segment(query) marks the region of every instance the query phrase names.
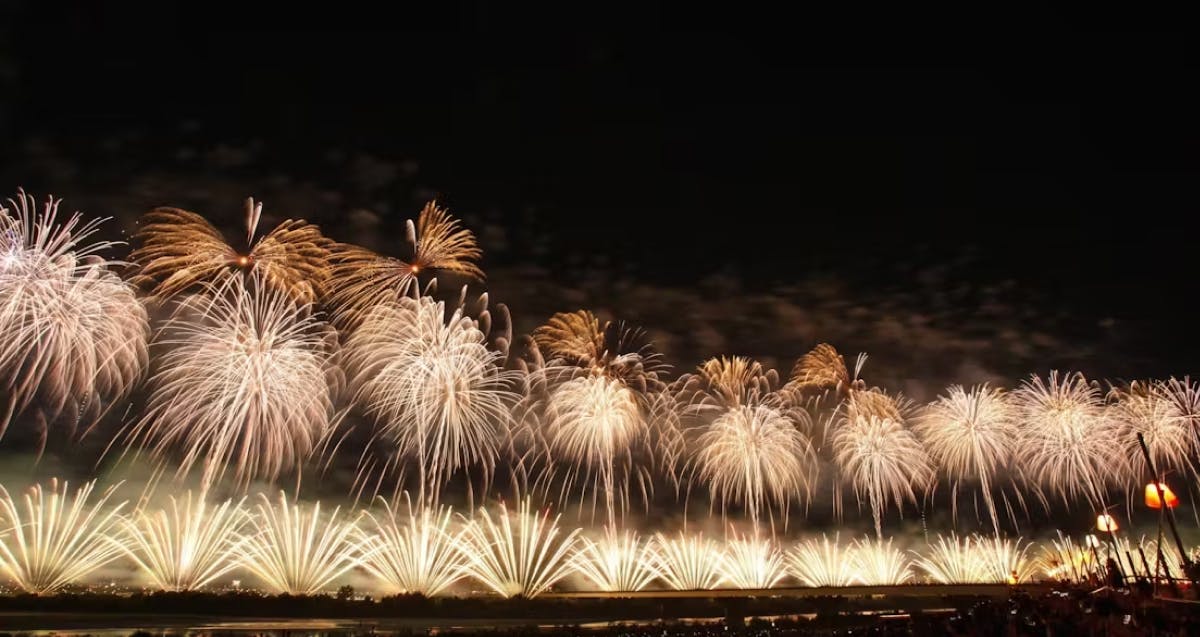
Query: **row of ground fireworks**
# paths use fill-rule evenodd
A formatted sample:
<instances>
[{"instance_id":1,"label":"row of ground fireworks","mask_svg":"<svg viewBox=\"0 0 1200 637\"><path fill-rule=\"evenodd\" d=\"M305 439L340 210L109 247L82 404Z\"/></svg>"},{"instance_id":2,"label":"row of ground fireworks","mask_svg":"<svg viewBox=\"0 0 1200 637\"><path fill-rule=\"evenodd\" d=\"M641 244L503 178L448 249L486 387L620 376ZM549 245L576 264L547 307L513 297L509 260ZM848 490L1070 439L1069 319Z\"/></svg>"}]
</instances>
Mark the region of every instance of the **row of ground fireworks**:
<instances>
[{"instance_id":1,"label":"row of ground fireworks","mask_svg":"<svg viewBox=\"0 0 1200 637\"><path fill-rule=\"evenodd\" d=\"M330 240L309 223L289 220L258 237L261 206L247 200L245 250L234 249L202 216L176 209L155 209L142 219L128 264L110 260L114 244L91 241L100 222L58 217L56 201L40 208L22 192L0 216L0 427L85 429L138 389L147 397L113 437L109 454L145 453L181 476L198 470L205 485L274 481L339 452L360 458L354 496L410 489L421 506L438 504L445 484L465 475L486 495L500 479L538 498L599 509L610 526L661 490L706 493L713 509L743 513L754 525L786 522L790 506L809 503L819 488L831 489L839 515L843 490L871 511L878 536L886 509L921 500L943 477L954 495L977 496L995 529L1031 502L1100 505L1111 495L1141 484L1149 472L1136 451L1135 433L1144 433L1153 459L1162 469L1191 472L1199 441L1200 389L1188 379L1126 384L1106 391L1077 374L1036 375L1011 392L991 387L951 388L927 406L864 384L831 346L821 344L800 359L786 380L744 357L716 358L675 379L637 329L600 321L588 311L558 314L528 337L514 341L503 306L489 307L486 295L449 304L435 299L434 272L481 281L475 236L433 203L406 230L411 253L401 260ZM362 415L374 428L363 450L344 449L346 413Z\"/></svg>"}]
</instances>

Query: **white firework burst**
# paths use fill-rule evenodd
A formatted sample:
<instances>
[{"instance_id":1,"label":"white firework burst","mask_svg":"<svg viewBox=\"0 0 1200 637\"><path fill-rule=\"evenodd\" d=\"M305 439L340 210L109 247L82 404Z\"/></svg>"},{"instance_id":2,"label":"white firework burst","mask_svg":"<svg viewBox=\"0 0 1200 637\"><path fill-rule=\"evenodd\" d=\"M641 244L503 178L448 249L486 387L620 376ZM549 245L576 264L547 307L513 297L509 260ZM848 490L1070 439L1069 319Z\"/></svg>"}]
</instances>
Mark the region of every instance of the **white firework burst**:
<instances>
[{"instance_id":1,"label":"white firework burst","mask_svg":"<svg viewBox=\"0 0 1200 637\"><path fill-rule=\"evenodd\" d=\"M787 554L787 558L790 574L803 585L813 587L840 587L849 586L859 583L858 574L855 569L855 558L852 546L840 544L840 535L835 535L832 541L825 534L820 539L810 538L794 546Z\"/></svg>"},{"instance_id":2,"label":"white firework burst","mask_svg":"<svg viewBox=\"0 0 1200 637\"><path fill-rule=\"evenodd\" d=\"M125 545L126 553L157 588L170 591L184 591L200 589L237 567L237 550L242 539L241 533L250 519L241 500L227 500L215 506L208 504L202 492L196 499L189 490L181 500L169 496L169 509L140 510L124 521L124 530L128 541Z\"/></svg>"},{"instance_id":3,"label":"white firework burst","mask_svg":"<svg viewBox=\"0 0 1200 637\"><path fill-rule=\"evenodd\" d=\"M785 577L784 559L777 546L773 541L765 538L745 536L736 536L727 542L725 549L721 556L719 570L724 584L740 589L767 589L774 586Z\"/></svg>"},{"instance_id":4,"label":"white firework burst","mask_svg":"<svg viewBox=\"0 0 1200 637\"><path fill-rule=\"evenodd\" d=\"M459 549L462 531L454 527L451 507L414 506L408 501L408 515L403 520L388 502L381 499L386 509L381 517L368 512L364 516L369 523L360 524L356 531L360 550L362 567L393 594L420 594L431 598L445 591L465 576L466 557Z\"/></svg>"},{"instance_id":5,"label":"white firework burst","mask_svg":"<svg viewBox=\"0 0 1200 637\"><path fill-rule=\"evenodd\" d=\"M642 590L658 576L654 568L654 550L651 542L645 541L636 533L630 530L619 531L608 526L599 540L582 537L571 561L575 569L600 591L625 592Z\"/></svg>"},{"instance_id":6,"label":"white firework burst","mask_svg":"<svg viewBox=\"0 0 1200 637\"><path fill-rule=\"evenodd\" d=\"M265 495L261 494L253 522L253 529L238 546L239 566L254 574L270 591L295 595L312 595L324 591L338 578L356 565L359 548L353 543L355 522L341 518L337 507L327 516L322 516L319 501L307 507L298 503L291 503L281 490L277 504L273 505Z\"/></svg>"},{"instance_id":7,"label":"white firework burst","mask_svg":"<svg viewBox=\"0 0 1200 637\"><path fill-rule=\"evenodd\" d=\"M467 523L461 538L460 547L467 559L467 573L499 595L506 598L519 596L531 599L544 592L568 574L570 570L570 555L580 529L563 534L558 525L558 516L551 518L548 510L539 515L533 513L529 498L524 498L516 510L510 513L502 502L496 516L483 507L475 518Z\"/></svg>"},{"instance_id":8,"label":"white firework burst","mask_svg":"<svg viewBox=\"0 0 1200 637\"><path fill-rule=\"evenodd\" d=\"M675 538L669 538L661 533L656 534L654 540L656 569L661 579L673 590L706 590L715 588L721 581L720 567L722 553L718 543L699 534L689 536L680 532Z\"/></svg>"}]
</instances>

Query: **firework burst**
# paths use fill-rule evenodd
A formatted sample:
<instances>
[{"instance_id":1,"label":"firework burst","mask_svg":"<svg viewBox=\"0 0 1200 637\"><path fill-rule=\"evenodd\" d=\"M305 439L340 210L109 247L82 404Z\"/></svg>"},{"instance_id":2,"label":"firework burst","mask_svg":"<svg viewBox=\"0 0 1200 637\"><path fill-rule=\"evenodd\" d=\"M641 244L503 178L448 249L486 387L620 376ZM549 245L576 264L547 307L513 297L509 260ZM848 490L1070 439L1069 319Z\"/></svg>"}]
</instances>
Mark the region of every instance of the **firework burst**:
<instances>
[{"instance_id":1,"label":"firework burst","mask_svg":"<svg viewBox=\"0 0 1200 637\"><path fill-rule=\"evenodd\" d=\"M1121 424L1123 429L1121 441L1126 450L1123 455L1131 460L1130 479L1137 484L1142 477L1149 476L1149 469L1141 452L1136 435L1142 433L1155 466L1162 474L1174 470L1196 472L1191 458L1195 450L1196 430L1191 415L1181 410L1187 408L1188 395L1187 388L1175 384L1181 391L1173 392L1171 383L1154 383L1133 381L1127 388L1113 388L1109 395L1113 401L1109 406L1106 415Z\"/></svg>"},{"instance_id":2,"label":"firework burst","mask_svg":"<svg viewBox=\"0 0 1200 637\"><path fill-rule=\"evenodd\" d=\"M699 534L689 536L682 532L674 538L669 538L660 533L656 534L653 542L654 546L655 567L661 579L673 590L707 590L715 588L721 581L720 568L722 553L718 543Z\"/></svg>"},{"instance_id":3,"label":"firework burst","mask_svg":"<svg viewBox=\"0 0 1200 637\"><path fill-rule=\"evenodd\" d=\"M22 191L4 207L0 205L0 437L4 434L11 419L34 406L40 424L39 437L45 444L48 423L66 412L73 428L86 414L96 417L131 390L140 378L147 359L148 317L132 288L110 270L119 264L99 256L112 242L89 242L104 220L85 222L77 212L61 223L57 216L59 201L50 197L39 213L33 198Z\"/></svg>"},{"instance_id":4,"label":"firework burst","mask_svg":"<svg viewBox=\"0 0 1200 637\"><path fill-rule=\"evenodd\" d=\"M695 376L683 382L683 393L691 393L686 411L700 422L691 428L694 450L689 469L693 480L707 484L713 500L724 511L731 502L743 505L755 525L765 512L772 516L778 510L785 520L789 502L795 499L806 499L810 494L816 457L814 448L805 432L809 423L806 413L794 407L774 389L778 381L772 372L765 372L759 364L740 357L709 360L701 366Z\"/></svg>"},{"instance_id":5,"label":"firework burst","mask_svg":"<svg viewBox=\"0 0 1200 637\"><path fill-rule=\"evenodd\" d=\"M859 581L865 585L898 585L905 584L914 579L910 561L903 551L893 545L893 540L889 538L886 542L878 537L874 539L866 538L857 541L852 545L853 567Z\"/></svg>"},{"instance_id":6,"label":"firework burst","mask_svg":"<svg viewBox=\"0 0 1200 637\"><path fill-rule=\"evenodd\" d=\"M933 460L951 479L955 496L962 482L976 481L994 528L998 533L999 521L991 489L998 472L1008 466L1017 433L1017 425L1014 412L1002 391L983 385L967 390L960 386L954 386L925 409L914 429L923 441ZM953 512L957 514L957 497L953 497Z\"/></svg>"},{"instance_id":7,"label":"firework burst","mask_svg":"<svg viewBox=\"0 0 1200 637\"><path fill-rule=\"evenodd\" d=\"M1034 376L1013 393L1021 424L1018 433L1015 463L1027 483L1042 492L1060 496L1065 504L1081 496L1094 505L1101 503L1107 486L1123 475L1127 475L1127 458L1121 453L1114 453L1114 444L1120 446L1121 425L1107 414L1098 389L1077 373L1060 375L1052 371L1046 380Z\"/></svg>"},{"instance_id":8,"label":"firework burst","mask_svg":"<svg viewBox=\"0 0 1200 637\"><path fill-rule=\"evenodd\" d=\"M536 371L546 384L545 417L539 430L547 459L541 481L548 483L551 477L562 478L560 490L564 500L576 490L581 492L581 502L590 498L593 506L602 499L609 524L615 524L617 513L628 508L631 486L636 483L647 500L652 486L652 469L664 463L657 441L662 439L660 427L670 422L667 398L658 377L661 367L658 355L645 343L641 333L616 324L602 323L588 311L557 314L532 334L539 353L549 358L545 368Z\"/></svg>"},{"instance_id":9,"label":"firework burst","mask_svg":"<svg viewBox=\"0 0 1200 637\"><path fill-rule=\"evenodd\" d=\"M783 556L774 542L762 537L734 537L728 541L719 561L719 570L723 583L739 589L767 589L773 587L786 576Z\"/></svg>"},{"instance_id":10,"label":"firework burst","mask_svg":"<svg viewBox=\"0 0 1200 637\"><path fill-rule=\"evenodd\" d=\"M504 353L488 349L486 332L491 320L485 302L479 321L466 316L461 305L446 321L444 304L425 297L406 297L377 304L348 339L345 350L348 367L353 370L357 401L365 405L367 414L380 423L379 435L385 439L392 454L391 465L413 460L418 468L420 501L427 493L435 502L443 484L457 471L479 466L487 479L492 475L507 438L512 408L519 398L513 390L517 374L502 370Z\"/></svg>"},{"instance_id":11,"label":"firework burst","mask_svg":"<svg viewBox=\"0 0 1200 637\"><path fill-rule=\"evenodd\" d=\"M200 215L177 208L157 208L143 216L135 238L141 245L131 253L130 259L138 268L136 281L161 300L206 284L219 283L235 273L255 273L261 282L287 294L299 304L313 304L321 297L327 275L331 242L323 236L318 228L302 220L286 220L266 235L255 240L263 206L249 197L244 203L248 251L240 252L227 243L223 235Z\"/></svg>"},{"instance_id":12,"label":"firework burst","mask_svg":"<svg viewBox=\"0 0 1200 637\"><path fill-rule=\"evenodd\" d=\"M332 364L330 335L324 323L280 291L238 277L182 302L154 344L165 350L150 381L152 391L144 416L131 427L127 436L133 445L149 447L154 455L163 459L176 449L182 450L178 471L181 476L198 463L203 467L205 485L221 478L229 467L240 486L258 478L273 480L283 472L297 468L319 445L334 420L333 396L337 382L336 369Z\"/></svg>"},{"instance_id":13,"label":"firework burst","mask_svg":"<svg viewBox=\"0 0 1200 637\"><path fill-rule=\"evenodd\" d=\"M915 435L904 425L910 408L906 400L896 399L874 391L855 392L845 406L841 419L832 436L832 446L835 459L842 474L851 483L860 503L865 495L873 515L877 537L881 536L882 517L889 500L901 509L905 500L916 502L918 492L924 492L931 484L935 476L928 454Z\"/></svg>"},{"instance_id":14,"label":"firework burst","mask_svg":"<svg viewBox=\"0 0 1200 637\"><path fill-rule=\"evenodd\" d=\"M330 304L335 308L338 325L355 326L379 300L404 296L417 291L418 275L424 272L442 272L458 275L474 281L482 281L485 275L475 262L483 255L473 233L465 228L443 208L430 201L422 210L415 225L411 220L406 222L406 239L412 255L406 260L380 255L361 247L347 244L337 244L332 251Z\"/></svg>"},{"instance_id":15,"label":"firework burst","mask_svg":"<svg viewBox=\"0 0 1200 637\"><path fill-rule=\"evenodd\" d=\"M803 541L791 549L787 555L787 561L791 575L805 586L816 587L833 587L850 586L858 583L858 575L855 569L855 556L851 547L840 544L838 535L831 541L829 537L823 535L820 539L812 538Z\"/></svg>"},{"instance_id":16,"label":"firework burst","mask_svg":"<svg viewBox=\"0 0 1200 637\"><path fill-rule=\"evenodd\" d=\"M52 593L67 585L81 580L120 556L124 549L119 531L122 502L108 506L114 490L110 489L89 503L95 482L86 483L71 494L68 483L51 480L48 490L39 485L30 488L21 501L15 500L4 487L0 484L0 571L25 592L39 595Z\"/></svg>"},{"instance_id":17,"label":"firework burst","mask_svg":"<svg viewBox=\"0 0 1200 637\"><path fill-rule=\"evenodd\" d=\"M637 534L631 530L619 531L607 526L602 538L596 541L583 536L571 560L575 570L601 591L619 592L638 591L643 589L657 577L654 565L654 550L651 542L645 541Z\"/></svg>"},{"instance_id":18,"label":"firework burst","mask_svg":"<svg viewBox=\"0 0 1200 637\"><path fill-rule=\"evenodd\" d=\"M974 537L960 537L952 533L950 536L939 536L923 555L918 556L917 565L924 570L932 581L942 584L971 583L983 583L993 581L991 569L978 547Z\"/></svg>"},{"instance_id":19,"label":"firework burst","mask_svg":"<svg viewBox=\"0 0 1200 637\"><path fill-rule=\"evenodd\" d=\"M388 592L394 594L419 594L431 597L441 593L463 578L467 559L459 549L462 531L454 528L451 509L447 507L413 506L409 501L407 519L402 520L390 504L381 499L385 508L384 516L378 517L368 511L364 517L370 522L367 528L355 527L363 568L385 586Z\"/></svg>"},{"instance_id":20,"label":"firework burst","mask_svg":"<svg viewBox=\"0 0 1200 637\"><path fill-rule=\"evenodd\" d=\"M485 507L466 526L461 537L460 549L467 557L467 572L494 592L506 598L518 596L532 598L544 592L568 574L570 570L570 556L580 529L575 529L564 535L558 525L558 516L551 518L548 511L538 515L533 513L529 498L524 498L516 511L510 513L504 504L500 503L498 512L494 517Z\"/></svg>"},{"instance_id":21,"label":"firework burst","mask_svg":"<svg viewBox=\"0 0 1200 637\"><path fill-rule=\"evenodd\" d=\"M170 495L170 508L156 511L141 510L124 520L125 534L129 541L124 546L128 555L157 588L170 591L183 591L203 588L237 566L236 552L241 541L241 533L249 519L241 501L227 500L215 507L208 504L202 492L193 502L193 494L189 490L181 501Z\"/></svg>"},{"instance_id":22,"label":"firework burst","mask_svg":"<svg viewBox=\"0 0 1200 637\"><path fill-rule=\"evenodd\" d=\"M353 541L355 525L353 521L341 519L338 507L329 516L322 516L319 502L307 507L297 503L290 503L284 493L280 492L277 506L261 493L251 531L238 546L239 565L256 576L269 589L275 592L296 595L312 595L322 592L335 580L356 565L359 551Z\"/></svg>"}]
</instances>

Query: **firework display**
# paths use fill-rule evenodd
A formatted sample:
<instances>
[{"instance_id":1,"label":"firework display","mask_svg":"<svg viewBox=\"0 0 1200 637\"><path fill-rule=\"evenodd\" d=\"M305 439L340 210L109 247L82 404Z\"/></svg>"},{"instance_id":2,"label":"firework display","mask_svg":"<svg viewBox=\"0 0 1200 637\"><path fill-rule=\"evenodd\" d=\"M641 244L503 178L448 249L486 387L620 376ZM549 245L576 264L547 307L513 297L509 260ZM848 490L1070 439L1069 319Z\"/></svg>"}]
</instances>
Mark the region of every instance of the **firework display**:
<instances>
[{"instance_id":1,"label":"firework display","mask_svg":"<svg viewBox=\"0 0 1200 637\"><path fill-rule=\"evenodd\" d=\"M800 357L786 377L747 356L715 356L687 373L673 374L645 333L587 310L558 313L516 340L507 308L464 286L456 299L439 296L437 276L474 286L485 280L475 235L433 202L406 224L406 253L396 258L328 239L307 221L287 220L259 238L262 205L246 200L245 249L234 248L208 219L177 208L157 208L143 217L128 264L108 258L118 243L92 240L102 225L76 214L61 220L56 199L39 208L23 191L0 211L0 446L34 443L42 453L52 433L96 444L98 458L124 469L142 455L152 460L152 478L130 513L110 489L97 495L91 482L72 492L57 479L15 498L0 485L0 575L17 589L42 595L87 582L102 568L120 562L145 586L181 592L214 587L240 573L276 593L316 594L352 579L385 594L532 596L567 588L608 592L1029 581L1103 576L1110 557L1120 568L1154 580L1180 576L1186 564L1177 546L1115 534L1080 541L1078 527L1046 541L1045 517L1061 510L1126 515L1147 481L1171 482L1186 509L1200 465L1200 386L1186 377L1102 385L1072 371L1035 375L1009 390L996 383L931 391L926 405L862 381L863 354L853 364L825 342ZM818 517L861 525L855 541L812 533L806 522ZM514 509L504 505L500 483L520 493ZM181 483L198 477L200 488L184 493Z\"/></svg>"}]
</instances>

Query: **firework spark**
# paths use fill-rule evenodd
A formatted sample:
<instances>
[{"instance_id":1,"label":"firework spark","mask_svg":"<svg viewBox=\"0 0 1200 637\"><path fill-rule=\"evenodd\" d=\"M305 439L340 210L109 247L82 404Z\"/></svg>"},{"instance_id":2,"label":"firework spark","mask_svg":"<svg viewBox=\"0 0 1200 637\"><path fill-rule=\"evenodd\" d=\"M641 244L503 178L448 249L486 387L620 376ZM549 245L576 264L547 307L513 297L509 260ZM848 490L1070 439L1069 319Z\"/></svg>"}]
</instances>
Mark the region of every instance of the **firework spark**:
<instances>
[{"instance_id":1,"label":"firework spark","mask_svg":"<svg viewBox=\"0 0 1200 637\"><path fill-rule=\"evenodd\" d=\"M125 546L126 553L135 562L156 588L171 591L199 590L237 567L236 552L241 541L241 533L249 519L241 501L227 500L215 507L208 504L202 492L193 502L193 494L189 490L181 501L170 495L170 509L156 511L140 510L133 516L124 520L125 533L129 540Z\"/></svg>"},{"instance_id":2,"label":"firework spark","mask_svg":"<svg viewBox=\"0 0 1200 637\"><path fill-rule=\"evenodd\" d=\"M777 380L772 373L764 372L759 364L737 357L711 360L703 364L694 378L684 381L684 392L695 392L686 409L701 421L694 429L694 455L691 461L692 479L705 483L723 512L730 503L742 503L755 525L764 513L781 512L785 520L789 502L794 499L805 499L810 495L816 456L813 446L805 433L808 423L807 414L789 404L786 399L774 390Z\"/></svg>"},{"instance_id":3,"label":"firework spark","mask_svg":"<svg viewBox=\"0 0 1200 637\"><path fill-rule=\"evenodd\" d=\"M735 537L728 542L719 562L719 569L723 583L739 589L764 589L771 588L785 577L784 559L775 543L768 539L756 537Z\"/></svg>"},{"instance_id":4,"label":"firework spark","mask_svg":"<svg viewBox=\"0 0 1200 637\"><path fill-rule=\"evenodd\" d=\"M949 536L939 536L936 542L930 546L924 555L918 555L917 565L927 573L929 579L942 584L971 583L982 583L994 581L988 564L973 537L960 537L953 533ZM1007 579L1006 575L1001 580Z\"/></svg>"},{"instance_id":5,"label":"firework spark","mask_svg":"<svg viewBox=\"0 0 1200 637\"><path fill-rule=\"evenodd\" d=\"M356 565L359 552L353 541L355 525L353 521L341 519L337 508L328 516L322 516L319 502L306 507L298 503L290 503L281 490L277 505L273 505L265 495L261 494L252 526L253 530L238 547L239 565L256 576L269 589L275 592L296 595L313 595L325 590L336 579Z\"/></svg>"},{"instance_id":6,"label":"firework spark","mask_svg":"<svg viewBox=\"0 0 1200 637\"><path fill-rule=\"evenodd\" d=\"M638 591L643 589L658 576L654 566L654 550L651 542L645 541L637 534L631 530L619 531L606 526L603 537L597 541L583 536L572 558L573 568L601 591L619 592Z\"/></svg>"},{"instance_id":7,"label":"firework spark","mask_svg":"<svg viewBox=\"0 0 1200 637\"><path fill-rule=\"evenodd\" d=\"M427 297L403 297L397 300L385 301L373 308L348 340L345 348L348 367L353 370L358 400L379 424L393 456L392 462L414 461L418 468L420 501L428 493L435 502L443 484L457 471L479 466L489 479L500 456L517 395L513 390L516 373L502 370L504 353L488 349L485 331L491 320L486 308L478 321L466 316L461 306L446 321L444 304Z\"/></svg>"},{"instance_id":8,"label":"firework spark","mask_svg":"<svg viewBox=\"0 0 1200 637\"><path fill-rule=\"evenodd\" d=\"M932 404L927 407L915 426L915 430L924 443L934 461L951 479L955 497L962 482L978 481L980 491L995 531L998 532L999 521L991 489L998 472L1008 466L1017 433L1017 425L1014 412L1002 391L982 385L968 390L956 385L950 388ZM953 512L957 514L957 497L952 499Z\"/></svg>"},{"instance_id":9,"label":"firework spark","mask_svg":"<svg viewBox=\"0 0 1200 637\"><path fill-rule=\"evenodd\" d=\"M889 538L885 541L879 538L872 539L868 537L857 541L852 545L853 567L859 581L865 585L899 585L908 583L913 577L910 561L903 551L893 545L893 540Z\"/></svg>"},{"instance_id":10,"label":"firework spark","mask_svg":"<svg viewBox=\"0 0 1200 637\"><path fill-rule=\"evenodd\" d=\"M1149 469L1141 452L1136 433L1142 433L1154 464L1161 474L1174 470L1196 472L1191 458L1195 450L1196 430L1191 414L1182 410L1188 409L1188 388L1180 384L1139 382L1135 381L1125 388L1115 388L1109 393L1114 402L1109 405L1106 415L1122 425L1123 431L1121 441L1126 450L1123 455L1131 460L1131 481L1138 484L1141 478L1149 476Z\"/></svg>"},{"instance_id":11,"label":"firework spark","mask_svg":"<svg viewBox=\"0 0 1200 637\"><path fill-rule=\"evenodd\" d=\"M852 547L840 544L838 534L831 542L828 536L823 535L820 539L810 538L793 547L788 553L787 558L790 574L805 586L822 587L850 586L859 582L858 575L855 569L855 557Z\"/></svg>"},{"instance_id":12,"label":"firework spark","mask_svg":"<svg viewBox=\"0 0 1200 637\"><path fill-rule=\"evenodd\" d=\"M1127 459L1123 453L1114 453L1114 445L1120 446L1120 423L1106 414L1099 391L1078 373L1060 375L1052 371L1046 381L1035 375L1013 394L1021 422L1018 434L1015 464L1028 484L1042 492L1059 495L1067 505L1072 499L1082 496L1092 505L1101 504L1106 486L1127 473Z\"/></svg>"},{"instance_id":13,"label":"firework spark","mask_svg":"<svg viewBox=\"0 0 1200 637\"><path fill-rule=\"evenodd\" d=\"M365 518L371 522L368 528L357 527L356 533L361 551L361 565L393 594L419 594L431 597L440 594L464 577L467 557L459 550L462 530L454 530L451 507L413 506L410 500L407 518L402 521L391 505L381 499L385 507L385 514L380 518L367 511Z\"/></svg>"},{"instance_id":14,"label":"firework spark","mask_svg":"<svg viewBox=\"0 0 1200 637\"><path fill-rule=\"evenodd\" d=\"M654 540L656 569L661 579L673 590L706 590L715 588L720 582L721 576L719 569L722 554L718 543L699 534L690 536L681 532L676 538L669 538L660 533L656 535Z\"/></svg>"},{"instance_id":15,"label":"firework spark","mask_svg":"<svg viewBox=\"0 0 1200 637\"><path fill-rule=\"evenodd\" d=\"M0 205L0 437L4 434L11 419L34 405L41 428L37 433L44 445L47 433L46 424L72 408L72 428L88 412L95 418L130 391L140 378L147 359L148 324L146 311L136 298L133 289L110 270L119 264L98 255L116 244L109 242L89 242L104 220L83 221L77 212L60 223L57 214L59 202L51 197L39 213L32 197L22 191L4 207Z\"/></svg>"},{"instance_id":16,"label":"firework spark","mask_svg":"<svg viewBox=\"0 0 1200 637\"><path fill-rule=\"evenodd\" d=\"M181 476L200 462L206 484L221 478L230 466L240 486L258 478L273 480L283 472L296 468L316 449L334 419L331 380L337 380L331 361L329 334L324 324L281 292L238 277L182 302L155 344L165 350L150 381L152 391L144 416L128 431L131 444L149 447L154 455L162 459L175 449L182 450L178 471Z\"/></svg>"},{"instance_id":17,"label":"firework spark","mask_svg":"<svg viewBox=\"0 0 1200 637\"><path fill-rule=\"evenodd\" d=\"M406 223L406 238L412 254L405 260L380 255L359 246L339 244L333 248L331 260L331 305L336 308L337 324L355 326L379 300L403 296L417 291L418 275L423 272L443 272L458 275L474 281L482 281L485 275L475 262L483 255L473 233L466 229L443 208L430 201L421 212L416 225L410 220Z\"/></svg>"},{"instance_id":18,"label":"firework spark","mask_svg":"<svg viewBox=\"0 0 1200 637\"><path fill-rule=\"evenodd\" d=\"M48 489L38 485L31 488L21 501L14 500L7 490L0 484L0 570L20 589L33 594L47 594L80 580L119 557L124 549L119 532L120 514L124 502L109 506L113 492L111 488L89 503L95 482L85 483L72 494L66 481L60 484L56 479L51 481Z\"/></svg>"},{"instance_id":19,"label":"firework spark","mask_svg":"<svg viewBox=\"0 0 1200 637\"><path fill-rule=\"evenodd\" d=\"M328 269L331 242L323 236L318 228L302 220L287 220L256 241L257 228L263 205L249 198L245 202L248 251L241 253L228 244L222 234L200 215L176 208L156 208L141 218L141 227L135 238L141 245L131 253L130 260L139 267L136 281L162 300L205 284L219 283L236 272L254 272L261 282L287 294L300 305L316 303L323 291Z\"/></svg>"},{"instance_id":20,"label":"firework spark","mask_svg":"<svg viewBox=\"0 0 1200 637\"><path fill-rule=\"evenodd\" d=\"M504 504L500 503L498 512L494 517L485 507L467 524L461 537L460 548L467 557L467 573L504 598L519 596L532 598L544 592L570 572L570 556L580 529L575 529L563 535L558 525L558 516L551 518L548 511L538 515L533 514L529 498L524 498L516 510L510 513Z\"/></svg>"},{"instance_id":21,"label":"firework spark","mask_svg":"<svg viewBox=\"0 0 1200 637\"><path fill-rule=\"evenodd\" d=\"M935 476L928 454L915 435L905 426L907 403L873 391L855 393L847 403L841 420L832 436L833 452L840 471L851 483L860 501L866 496L872 512L877 536L881 536L882 516L889 499L900 509L906 499L915 502L918 492L923 492L932 482Z\"/></svg>"}]
</instances>

